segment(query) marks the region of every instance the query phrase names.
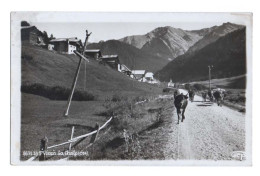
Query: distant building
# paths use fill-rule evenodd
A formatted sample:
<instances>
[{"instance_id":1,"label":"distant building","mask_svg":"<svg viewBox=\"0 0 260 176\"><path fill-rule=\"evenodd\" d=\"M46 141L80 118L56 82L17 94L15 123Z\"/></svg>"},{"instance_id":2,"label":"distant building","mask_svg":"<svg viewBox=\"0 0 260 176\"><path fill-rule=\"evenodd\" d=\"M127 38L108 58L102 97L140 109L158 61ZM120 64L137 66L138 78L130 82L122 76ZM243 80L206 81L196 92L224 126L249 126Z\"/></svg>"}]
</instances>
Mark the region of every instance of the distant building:
<instances>
[{"instance_id":1,"label":"distant building","mask_svg":"<svg viewBox=\"0 0 260 176\"><path fill-rule=\"evenodd\" d=\"M154 79L153 75L155 75L151 72L146 72L144 78L145 76L146 82L152 82Z\"/></svg>"},{"instance_id":2,"label":"distant building","mask_svg":"<svg viewBox=\"0 0 260 176\"><path fill-rule=\"evenodd\" d=\"M147 71L143 70L132 70L132 76L130 76L138 80L139 81L143 82L145 78L144 79L145 75L145 72Z\"/></svg>"},{"instance_id":3,"label":"distant building","mask_svg":"<svg viewBox=\"0 0 260 176\"><path fill-rule=\"evenodd\" d=\"M171 78L169 83L168 81L168 87L170 87L174 88L174 82L173 84L172 80Z\"/></svg>"},{"instance_id":4,"label":"distant building","mask_svg":"<svg viewBox=\"0 0 260 176\"><path fill-rule=\"evenodd\" d=\"M123 73L129 76L133 73L132 72L126 65L122 64L121 64L118 70L118 71Z\"/></svg>"},{"instance_id":5,"label":"distant building","mask_svg":"<svg viewBox=\"0 0 260 176\"><path fill-rule=\"evenodd\" d=\"M101 57L102 57L101 51L98 49L87 49L89 50L85 50L85 55L87 58L91 58L97 60Z\"/></svg>"},{"instance_id":6,"label":"distant building","mask_svg":"<svg viewBox=\"0 0 260 176\"><path fill-rule=\"evenodd\" d=\"M108 65L112 68L118 71L120 70L120 62L118 56L119 55L104 55L99 59L101 60L100 63L106 65Z\"/></svg>"},{"instance_id":7,"label":"distant building","mask_svg":"<svg viewBox=\"0 0 260 176\"><path fill-rule=\"evenodd\" d=\"M21 41L24 43L29 43L35 45L46 45L43 40L42 34L43 35L41 31L40 31L34 26L23 26L21 29Z\"/></svg>"},{"instance_id":8,"label":"distant building","mask_svg":"<svg viewBox=\"0 0 260 176\"><path fill-rule=\"evenodd\" d=\"M54 50L63 54L74 54L74 51L79 49L82 45L82 41L76 38L56 38L58 39L53 39L49 41L48 48L50 50Z\"/></svg>"}]
</instances>

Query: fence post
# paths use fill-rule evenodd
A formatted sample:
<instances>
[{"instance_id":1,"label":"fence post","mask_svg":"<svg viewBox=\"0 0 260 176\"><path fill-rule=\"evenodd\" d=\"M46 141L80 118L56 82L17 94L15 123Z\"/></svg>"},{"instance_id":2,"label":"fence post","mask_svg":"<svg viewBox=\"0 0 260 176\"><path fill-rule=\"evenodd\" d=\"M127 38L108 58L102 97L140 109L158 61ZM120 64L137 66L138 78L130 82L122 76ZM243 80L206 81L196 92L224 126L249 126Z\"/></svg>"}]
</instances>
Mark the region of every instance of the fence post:
<instances>
[{"instance_id":1,"label":"fence post","mask_svg":"<svg viewBox=\"0 0 260 176\"><path fill-rule=\"evenodd\" d=\"M92 135L90 142L90 143L94 143L99 133L100 127L98 123L96 123L95 130L97 130L97 132L96 133Z\"/></svg>"},{"instance_id":2,"label":"fence post","mask_svg":"<svg viewBox=\"0 0 260 176\"><path fill-rule=\"evenodd\" d=\"M40 148L40 152L39 161L43 161L46 160L46 153L45 153L47 149L48 138L45 136L42 140L41 138Z\"/></svg>"},{"instance_id":3,"label":"fence post","mask_svg":"<svg viewBox=\"0 0 260 176\"><path fill-rule=\"evenodd\" d=\"M74 133L74 125L72 128L71 136L71 140L72 140ZM69 150L70 152L72 145L72 141L69 146Z\"/></svg>"}]
</instances>

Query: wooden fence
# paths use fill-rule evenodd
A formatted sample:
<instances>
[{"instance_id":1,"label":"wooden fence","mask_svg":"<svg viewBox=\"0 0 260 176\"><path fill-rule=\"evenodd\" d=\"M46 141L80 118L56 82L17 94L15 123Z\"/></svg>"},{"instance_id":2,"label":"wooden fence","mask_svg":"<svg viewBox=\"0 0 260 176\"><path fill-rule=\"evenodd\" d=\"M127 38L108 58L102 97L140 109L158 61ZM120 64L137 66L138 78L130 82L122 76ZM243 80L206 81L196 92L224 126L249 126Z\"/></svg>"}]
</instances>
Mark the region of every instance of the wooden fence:
<instances>
[{"instance_id":1,"label":"wooden fence","mask_svg":"<svg viewBox=\"0 0 260 176\"><path fill-rule=\"evenodd\" d=\"M90 140L90 145L92 145L96 140L100 130L101 130L106 127L106 125L112 120L112 116L109 120L104 123L101 127L97 124L96 123L95 130L89 133L85 134L76 137L72 136L74 135L74 125L72 128L71 134L71 138L68 140L62 143L53 145L52 146L48 146L48 138L45 136L40 142L40 150L39 155L36 156L36 155L28 159L27 161L32 161L36 159L37 158L39 158L39 161L43 161L46 160L46 153L48 149L52 149L57 147L69 144L68 151L75 147L85 139L90 136L92 136Z\"/></svg>"}]
</instances>

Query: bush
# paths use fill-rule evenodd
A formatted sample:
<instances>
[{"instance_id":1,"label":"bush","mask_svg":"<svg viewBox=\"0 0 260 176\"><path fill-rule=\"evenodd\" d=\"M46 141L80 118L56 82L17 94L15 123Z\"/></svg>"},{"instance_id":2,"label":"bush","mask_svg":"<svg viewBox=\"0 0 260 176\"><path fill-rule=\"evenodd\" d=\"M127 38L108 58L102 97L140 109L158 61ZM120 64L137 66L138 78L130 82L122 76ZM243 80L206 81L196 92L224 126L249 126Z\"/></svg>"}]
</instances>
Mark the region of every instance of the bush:
<instances>
[{"instance_id":1,"label":"bush","mask_svg":"<svg viewBox=\"0 0 260 176\"><path fill-rule=\"evenodd\" d=\"M199 91L207 89L207 87L201 84L195 84L192 86L195 90Z\"/></svg>"},{"instance_id":2,"label":"bush","mask_svg":"<svg viewBox=\"0 0 260 176\"><path fill-rule=\"evenodd\" d=\"M191 85L189 84L185 84L184 87L187 91L188 90L191 88Z\"/></svg>"},{"instance_id":3,"label":"bush","mask_svg":"<svg viewBox=\"0 0 260 176\"><path fill-rule=\"evenodd\" d=\"M37 83L33 84L23 84L21 87L21 92L37 95L42 96L48 98L52 100L68 100L70 93L70 89L59 86L56 86L52 87ZM91 101L95 99L95 96L85 91L80 91L76 90L74 93L73 98L72 100L79 101Z\"/></svg>"}]
</instances>

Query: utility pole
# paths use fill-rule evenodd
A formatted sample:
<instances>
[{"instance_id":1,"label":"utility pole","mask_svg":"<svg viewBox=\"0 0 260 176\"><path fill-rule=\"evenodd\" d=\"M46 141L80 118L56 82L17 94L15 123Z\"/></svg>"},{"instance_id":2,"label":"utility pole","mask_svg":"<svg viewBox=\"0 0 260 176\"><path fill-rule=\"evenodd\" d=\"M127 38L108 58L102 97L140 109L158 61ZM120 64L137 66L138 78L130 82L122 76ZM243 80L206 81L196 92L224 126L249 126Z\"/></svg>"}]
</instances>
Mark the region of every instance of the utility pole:
<instances>
[{"instance_id":1,"label":"utility pole","mask_svg":"<svg viewBox=\"0 0 260 176\"><path fill-rule=\"evenodd\" d=\"M211 68L214 66L210 65L208 66L209 72L209 89L211 92Z\"/></svg>"},{"instance_id":2,"label":"utility pole","mask_svg":"<svg viewBox=\"0 0 260 176\"><path fill-rule=\"evenodd\" d=\"M89 31L87 29L86 32L86 37L82 52L81 54L77 52L74 51L74 53L78 54L80 55L80 59L78 65L73 81L73 83L71 89L70 95L67 103L67 107L64 114L65 117L68 116L69 112L69 110L73 96L75 89L78 77L80 71L80 67L82 62L82 58L83 59L87 60L86 59L84 56L84 53L86 49L87 44L89 36L92 34L87 32Z\"/></svg>"}]
</instances>

